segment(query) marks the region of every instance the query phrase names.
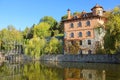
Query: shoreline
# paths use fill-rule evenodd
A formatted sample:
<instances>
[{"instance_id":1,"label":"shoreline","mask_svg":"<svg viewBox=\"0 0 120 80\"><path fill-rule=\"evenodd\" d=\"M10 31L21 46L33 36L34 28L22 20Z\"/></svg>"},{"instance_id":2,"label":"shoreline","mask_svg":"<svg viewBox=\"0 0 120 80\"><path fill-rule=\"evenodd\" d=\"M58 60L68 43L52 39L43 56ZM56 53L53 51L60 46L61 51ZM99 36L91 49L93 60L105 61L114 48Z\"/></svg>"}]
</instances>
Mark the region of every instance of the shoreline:
<instances>
[{"instance_id":1,"label":"shoreline","mask_svg":"<svg viewBox=\"0 0 120 80\"><path fill-rule=\"evenodd\" d=\"M120 65L120 54L81 54L83 55L77 54L78 55L72 54L61 54L57 55L42 55L40 58L41 61L46 61L61 62L74 62L89 63L119 63Z\"/></svg>"},{"instance_id":2,"label":"shoreline","mask_svg":"<svg viewBox=\"0 0 120 80\"><path fill-rule=\"evenodd\" d=\"M36 58L31 58L31 57L26 55L22 55L19 57L11 59L8 59L8 61L14 61L12 62L21 61L42 61L57 62L73 62L88 63L109 63L120 64L120 54L50 54L46 55L43 55L39 57L41 58L35 59Z\"/></svg>"}]
</instances>

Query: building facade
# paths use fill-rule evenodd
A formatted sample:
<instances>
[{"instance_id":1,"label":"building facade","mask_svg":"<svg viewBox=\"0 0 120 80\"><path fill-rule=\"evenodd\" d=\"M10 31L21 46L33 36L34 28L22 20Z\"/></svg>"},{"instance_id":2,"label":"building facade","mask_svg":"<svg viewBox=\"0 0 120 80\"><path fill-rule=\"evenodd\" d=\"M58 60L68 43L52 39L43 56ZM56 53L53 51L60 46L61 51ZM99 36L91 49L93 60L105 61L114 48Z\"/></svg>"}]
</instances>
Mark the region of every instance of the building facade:
<instances>
[{"instance_id":1,"label":"building facade","mask_svg":"<svg viewBox=\"0 0 120 80\"><path fill-rule=\"evenodd\" d=\"M78 54L95 54L96 52L97 46L101 45L102 49L103 47L103 38L105 34L105 30L104 23L106 20L105 15L104 17L105 12L102 6L101 6L97 4L90 10L93 11L88 13L84 11L79 14L75 15L71 15L71 11L68 9L67 13L68 15L67 19L66 19L62 21L64 25L64 54L65 54L69 53L68 54L76 52L74 53Z\"/></svg>"}]
</instances>

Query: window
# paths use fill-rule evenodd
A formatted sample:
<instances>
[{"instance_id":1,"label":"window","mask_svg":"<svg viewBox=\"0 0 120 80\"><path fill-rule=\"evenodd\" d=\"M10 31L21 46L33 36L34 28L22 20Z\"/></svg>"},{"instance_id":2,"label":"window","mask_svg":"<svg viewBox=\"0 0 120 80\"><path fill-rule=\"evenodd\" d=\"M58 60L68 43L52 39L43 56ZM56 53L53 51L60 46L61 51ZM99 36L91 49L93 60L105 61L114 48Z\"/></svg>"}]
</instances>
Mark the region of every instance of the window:
<instances>
[{"instance_id":1,"label":"window","mask_svg":"<svg viewBox=\"0 0 120 80\"><path fill-rule=\"evenodd\" d=\"M91 79L92 78L92 74L89 74L89 78Z\"/></svg>"},{"instance_id":2,"label":"window","mask_svg":"<svg viewBox=\"0 0 120 80\"><path fill-rule=\"evenodd\" d=\"M80 74L80 78L83 78L83 74L81 72Z\"/></svg>"},{"instance_id":3,"label":"window","mask_svg":"<svg viewBox=\"0 0 120 80\"><path fill-rule=\"evenodd\" d=\"M91 45L91 40L88 40L88 45Z\"/></svg>"},{"instance_id":4,"label":"window","mask_svg":"<svg viewBox=\"0 0 120 80\"><path fill-rule=\"evenodd\" d=\"M75 19L77 19L77 16L72 17Z\"/></svg>"},{"instance_id":5,"label":"window","mask_svg":"<svg viewBox=\"0 0 120 80\"><path fill-rule=\"evenodd\" d=\"M74 43L72 40L71 42L72 46Z\"/></svg>"},{"instance_id":6,"label":"window","mask_svg":"<svg viewBox=\"0 0 120 80\"><path fill-rule=\"evenodd\" d=\"M87 31L86 34L87 36L91 36L91 32L89 31Z\"/></svg>"},{"instance_id":7,"label":"window","mask_svg":"<svg viewBox=\"0 0 120 80\"><path fill-rule=\"evenodd\" d=\"M86 24L86 26L90 26L90 21L87 21Z\"/></svg>"},{"instance_id":8,"label":"window","mask_svg":"<svg viewBox=\"0 0 120 80\"><path fill-rule=\"evenodd\" d=\"M99 10L98 13L101 17L103 15L103 11L101 10Z\"/></svg>"},{"instance_id":9,"label":"window","mask_svg":"<svg viewBox=\"0 0 120 80\"><path fill-rule=\"evenodd\" d=\"M70 25L70 28L73 28L74 26L74 24L72 22Z\"/></svg>"},{"instance_id":10,"label":"window","mask_svg":"<svg viewBox=\"0 0 120 80\"><path fill-rule=\"evenodd\" d=\"M82 45L82 40L80 40L79 45Z\"/></svg>"},{"instance_id":11,"label":"window","mask_svg":"<svg viewBox=\"0 0 120 80\"><path fill-rule=\"evenodd\" d=\"M82 54L82 50L81 51L80 49L79 54Z\"/></svg>"},{"instance_id":12,"label":"window","mask_svg":"<svg viewBox=\"0 0 120 80\"><path fill-rule=\"evenodd\" d=\"M88 17L88 15L86 14L84 14L83 17Z\"/></svg>"},{"instance_id":13,"label":"window","mask_svg":"<svg viewBox=\"0 0 120 80\"><path fill-rule=\"evenodd\" d=\"M79 32L78 36L79 34L79 37L82 37L82 32Z\"/></svg>"},{"instance_id":14,"label":"window","mask_svg":"<svg viewBox=\"0 0 120 80\"><path fill-rule=\"evenodd\" d=\"M80 21L78 24L78 27L82 27L82 23Z\"/></svg>"},{"instance_id":15,"label":"window","mask_svg":"<svg viewBox=\"0 0 120 80\"><path fill-rule=\"evenodd\" d=\"M74 33L71 33L70 36L72 38L74 38Z\"/></svg>"}]
</instances>

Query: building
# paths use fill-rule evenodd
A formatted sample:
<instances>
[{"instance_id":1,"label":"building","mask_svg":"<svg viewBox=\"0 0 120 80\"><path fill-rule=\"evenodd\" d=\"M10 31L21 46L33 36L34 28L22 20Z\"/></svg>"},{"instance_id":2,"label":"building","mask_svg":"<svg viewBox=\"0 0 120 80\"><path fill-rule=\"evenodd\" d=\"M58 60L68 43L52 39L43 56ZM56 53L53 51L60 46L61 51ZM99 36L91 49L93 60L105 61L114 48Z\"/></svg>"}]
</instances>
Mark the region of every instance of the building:
<instances>
[{"instance_id":1,"label":"building","mask_svg":"<svg viewBox=\"0 0 120 80\"><path fill-rule=\"evenodd\" d=\"M67 12L68 16L67 14L68 18L62 21L64 25L64 54L67 54L72 53L71 50L74 50L72 51L78 54L95 54L96 52L97 47L100 46L103 48L104 48L103 45L103 38L105 34L105 30L104 23L106 20L105 15L104 17L105 12L102 6L101 6L97 4L90 10L93 11L88 13L84 11L79 14L75 15L71 15L71 12L69 8ZM78 45L77 48L76 48L74 44Z\"/></svg>"}]
</instances>

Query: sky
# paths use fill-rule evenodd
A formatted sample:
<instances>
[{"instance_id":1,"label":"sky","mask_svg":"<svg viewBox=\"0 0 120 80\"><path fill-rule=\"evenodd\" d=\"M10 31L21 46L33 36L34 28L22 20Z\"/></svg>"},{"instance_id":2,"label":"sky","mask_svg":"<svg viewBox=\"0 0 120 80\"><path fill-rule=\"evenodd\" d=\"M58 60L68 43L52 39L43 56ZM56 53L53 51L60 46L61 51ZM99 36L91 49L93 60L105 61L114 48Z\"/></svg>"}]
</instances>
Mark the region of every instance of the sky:
<instances>
[{"instance_id":1,"label":"sky","mask_svg":"<svg viewBox=\"0 0 120 80\"><path fill-rule=\"evenodd\" d=\"M120 5L120 0L0 0L0 30L7 27L8 25L12 25L18 30L23 30L27 27L31 27L34 24L38 24L41 18L45 16L51 16L59 22L60 21L62 16L66 14L67 14L67 10L68 8L70 9L72 13L78 11L78 12L82 12L83 10L87 12L91 12L91 8L97 4L101 5L102 7L103 5L104 10L110 10L119 5Z\"/></svg>"}]
</instances>

